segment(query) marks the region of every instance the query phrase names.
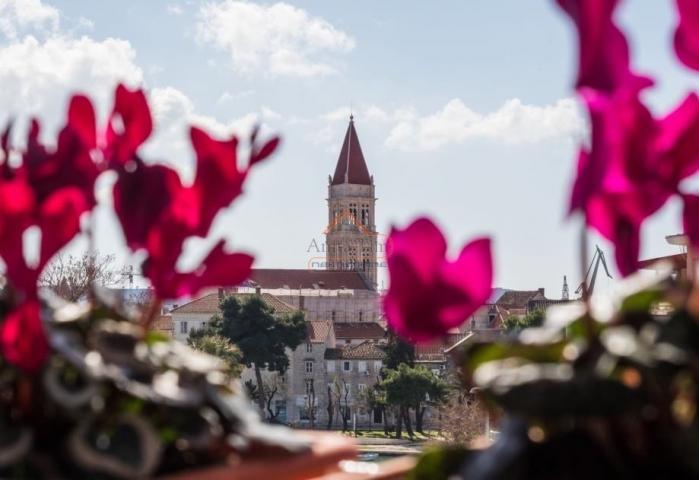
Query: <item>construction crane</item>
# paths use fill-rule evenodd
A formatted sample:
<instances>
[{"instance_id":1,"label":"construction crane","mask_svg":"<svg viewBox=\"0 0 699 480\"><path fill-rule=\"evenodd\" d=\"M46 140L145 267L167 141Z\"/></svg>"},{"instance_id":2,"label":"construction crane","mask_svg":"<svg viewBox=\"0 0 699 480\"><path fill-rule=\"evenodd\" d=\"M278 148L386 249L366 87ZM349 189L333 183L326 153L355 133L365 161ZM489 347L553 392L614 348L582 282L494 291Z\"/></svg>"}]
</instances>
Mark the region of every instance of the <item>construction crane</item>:
<instances>
[{"instance_id":1,"label":"construction crane","mask_svg":"<svg viewBox=\"0 0 699 480\"><path fill-rule=\"evenodd\" d=\"M577 289L576 288L575 294L581 294L587 284L587 294L592 295L595 285L598 271L600 263L601 263L608 278L613 278L609 271L604 254L598 245L596 245L596 249L590 264L585 274L583 281ZM588 276L589 277L589 283L588 284Z\"/></svg>"}]
</instances>

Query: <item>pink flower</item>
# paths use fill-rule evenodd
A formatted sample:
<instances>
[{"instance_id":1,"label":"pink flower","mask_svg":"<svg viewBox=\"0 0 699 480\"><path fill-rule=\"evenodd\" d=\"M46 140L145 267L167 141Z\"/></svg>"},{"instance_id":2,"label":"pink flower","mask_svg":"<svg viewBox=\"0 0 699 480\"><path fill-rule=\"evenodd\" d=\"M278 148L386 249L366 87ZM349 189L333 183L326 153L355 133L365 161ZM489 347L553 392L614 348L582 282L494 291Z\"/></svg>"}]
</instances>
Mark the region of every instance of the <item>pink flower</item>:
<instances>
[{"instance_id":1,"label":"pink flower","mask_svg":"<svg viewBox=\"0 0 699 480\"><path fill-rule=\"evenodd\" d=\"M403 230L393 229L387 241L388 263L390 279L390 287L384 299L384 309L389 325L399 334L413 341L423 342L445 334L451 329L459 326L487 300L491 292L493 273L490 240L486 238L477 239L465 245L457 258L452 262L445 258L447 246L444 236L430 219L419 218Z\"/></svg>"},{"instance_id":2,"label":"pink flower","mask_svg":"<svg viewBox=\"0 0 699 480\"><path fill-rule=\"evenodd\" d=\"M175 171L163 165L148 165L138 156L138 148L150 135L152 128L151 114L142 91L131 91L122 86L117 89L115 105L107 134L107 144L104 150L108 163L119 173L114 188L114 207L123 229L128 246L133 250L144 249L148 255L141 269L150 281L158 298L176 298L195 294L200 289L214 285L235 285L246 279L250 272L252 257L242 253L223 253L223 243L211 251L200 268L191 273L177 272L176 265L187 239L193 236L205 237L219 211L229 206L241 193L250 168L271 155L279 144L279 139L274 137L260 147L256 142L257 131L253 132L247 166L241 167L238 163L238 140L235 136L222 140L215 139L199 128L193 127L189 130L192 146L196 154L196 174L192 186L184 186Z\"/></svg>"},{"instance_id":3,"label":"pink flower","mask_svg":"<svg viewBox=\"0 0 699 480\"><path fill-rule=\"evenodd\" d=\"M581 88L587 87L606 92L614 91L618 86L627 82L629 78L633 76L629 67L629 49L623 34L613 21L613 16L619 0L556 0L558 4L570 17L575 24L579 38L579 66L576 87Z\"/></svg>"},{"instance_id":4,"label":"pink flower","mask_svg":"<svg viewBox=\"0 0 699 480\"><path fill-rule=\"evenodd\" d=\"M695 0L676 0L679 17L679 22L674 35L674 45L675 51L680 61L690 68L695 70L699 70L699 3Z\"/></svg>"},{"instance_id":5,"label":"pink flower","mask_svg":"<svg viewBox=\"0 0 699 480\"><path fill-rule=\"evenodd\" d=\"M27 372L35 372L41 367L47 358L49 350L47 341L41 320L39 303L35 298L22 303L18 307L6 314L5 318L0 328L0 345L4 358L9 362Z\"/></svg>"},{"instance_id":6,"label":"pink flower","mask_svg":"<svg viewBox=\"0 0 699 480\"><path fill-rule=\"evenodd\" d=\"M130 90L119 84L115 93L115 104L107 126L106 136L107 146L107 157L110 161L111 165L122 166L132 158L136 151L150 135L152 131L152 119L144 92L140 89Z\"/></svg>"},{"instance_id":7,"label":"pink flower","mask_svg":"<svg viewBox=\"0 0 699 480\"><path fill-rule=\"evenodd\" d=\"M48 261L80 231L80 216L95 205L94 183L100 170L91 158L96 145L96 136L94 110L88 99L78 95L71 98L66 125L59 132L55 150L46 149L39 141L40 124L35 119L31 124L26 150L22 153L23 164L16 166L4 161L0 174L0 254L6 266L6 273L14 302L0 326L0 347L5 360L26 371L35 372L48 356L48 347L41 323L36 281ZM23 253L23 235L32 226L38 227L41 235L38 266L27 265ZM5 158L10 155L10 127L0 136L0 148Z\"/></svg>"}]
</instances>

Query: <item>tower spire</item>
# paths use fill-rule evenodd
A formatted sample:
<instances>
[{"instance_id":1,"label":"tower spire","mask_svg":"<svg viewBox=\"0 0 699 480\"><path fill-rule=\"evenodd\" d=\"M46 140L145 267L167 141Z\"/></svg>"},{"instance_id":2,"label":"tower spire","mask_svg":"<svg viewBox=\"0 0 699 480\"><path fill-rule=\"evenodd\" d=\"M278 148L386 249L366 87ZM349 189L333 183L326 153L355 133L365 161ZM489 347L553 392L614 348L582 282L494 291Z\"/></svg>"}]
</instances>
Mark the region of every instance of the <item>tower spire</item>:
<instances>
[{"instance_id":1,"label":"tower spire","mask_svg":"<svg viewBox=\"0 0 699 480\"><path fill-rule=\"evenodd\" d=\"M569 289L567 281L567 277L564 275L562 291L562 299L565 300L569 300Z\"/></svg>"},{"instance_id":2,"label":"tower spire","mask_svg":"<svg viewBox=\"0 0 699 480\"><path fill-rule=\"evenodd\" d=\"M355 127L353 114L350 114L349 123L333 177L331 183L333 185L341 184L345 183L363 185L371 185L372 181L365 161Z\"/></svg>"}]
</instances>

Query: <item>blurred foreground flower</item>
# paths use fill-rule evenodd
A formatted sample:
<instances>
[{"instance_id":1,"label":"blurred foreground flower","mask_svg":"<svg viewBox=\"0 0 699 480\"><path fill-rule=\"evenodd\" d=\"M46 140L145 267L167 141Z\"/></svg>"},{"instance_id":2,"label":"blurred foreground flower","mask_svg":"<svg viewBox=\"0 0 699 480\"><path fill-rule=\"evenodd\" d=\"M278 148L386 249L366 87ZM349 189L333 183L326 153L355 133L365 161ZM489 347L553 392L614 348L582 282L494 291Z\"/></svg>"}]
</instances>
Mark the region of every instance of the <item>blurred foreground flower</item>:
<instances>
[{"instance_id":1,"label":"blurred foreground flower","mask_svg":"<svg viewBox=\"0 0 699 480\"><path fill-rule=\"evenodd\" d=\"M579 34L580 71L577 87L590 115L591 137L590 146L581 148L576 176L571 195L570 212L583 212L587 223L614 244L616 264L622 275L628 275L637 270L640 247L640 232L643 222L655 213L675 194L685 201L685 227L693 244L699 243L694 225L699 219L692 215L694 202L680 191L681 182L699 170L699 98L692 92L670 113L658 121L640 99L641 92L654 85L653 79L633 74L629 66L628 51L623 33L612 21L616 1L557 0L560 6L568 13L576 24Z\"/></svg>"},{"instance_id":2,"label":"blurred foreground flower","mask_svg":"<svg viewBox=\"0 0 699 480\"><path fill-rule=\"evenodd\" d=\"M477 239L464 246L457 259L452 262L445 258L447 246L444 236L431 220L421 217L403 230L393 229L387 241L388 263L390 278L390 287L384 299L384 309L389 325L399 334L413 341L426 341L445 334L451 329L459 326L486 301L491 292L493 273L490 240L486 238Z\"/></svg>"},{"instance_id":3,"label":"blurred foreground flower","mask_svg":"<svg viewBox=\"0 0 699 480\"><path fill-rule=\"evenodd\" d=\"M161 299L189 296L208 286L236 285L246 279L250 272L253 257L242 253L225 253L222 241L208 254L197 271L186 273L177 272L176 265L186 240L193 236L206 237L217 213L228 206L242 193L244 181L253 166L273 153L280 141L276 136L261 146L256 143L257 131L253 132L250 141L250 154L245 168L238 164L238 138L233 136L225 140L215 140L201 129L190 127L191 142L196 155L197 174L191 187L183 185L177 173L167 166L146 164L138 154L138 149L151 133L152 119L144 94L141 90L131 91L120 85L116 93L115 106L107 129L106 159L119 175L114 188L114 207L125 234L128 246L133 250L144 249L148 255L142 267L143 273L151 281L157 297Z\"/></svg>"},{"instance_id":4,"label":"blurred foreground flower","mask_svg":"<svg viewBox=\"0 0 699 480\"><path fill-rule=\"evenodd\" d=\"M674 37L674 45L675 51L680 61L690 68L695 70L699 70L699 3L695 0L676 0L679 17L679 23L676 29Z\"/></svg>"}]
</instances>

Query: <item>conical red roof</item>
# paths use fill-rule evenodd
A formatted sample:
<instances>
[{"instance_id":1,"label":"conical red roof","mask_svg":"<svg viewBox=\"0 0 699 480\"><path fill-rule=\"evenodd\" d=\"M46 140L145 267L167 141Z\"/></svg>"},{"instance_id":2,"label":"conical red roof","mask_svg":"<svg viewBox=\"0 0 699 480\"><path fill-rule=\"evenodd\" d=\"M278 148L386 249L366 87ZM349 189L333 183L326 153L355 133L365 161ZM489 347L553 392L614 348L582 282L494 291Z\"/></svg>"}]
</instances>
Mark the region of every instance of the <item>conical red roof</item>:
<instances>
[{"instance_id":1,"label":"conical red roof","mask_svg":"<svg viewBox=\"0 0 699 480\"><path fill-rule=\"evenodd\" d=\"M350 120L343 144L332 180L332 185L347 183L354 184L371 185L371 178L365 161L354 125L353 118L351 115Z\"/></svg>"}]
</instances>

